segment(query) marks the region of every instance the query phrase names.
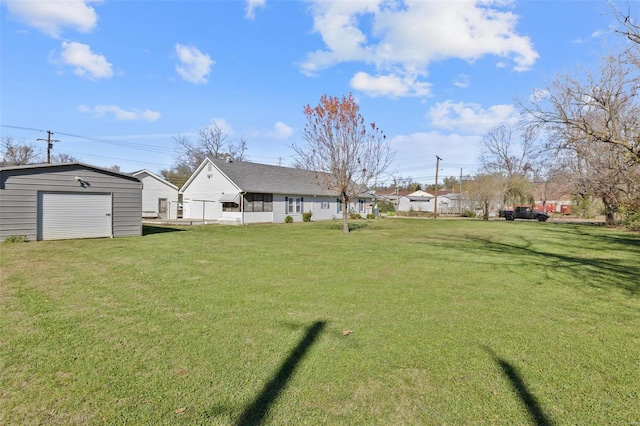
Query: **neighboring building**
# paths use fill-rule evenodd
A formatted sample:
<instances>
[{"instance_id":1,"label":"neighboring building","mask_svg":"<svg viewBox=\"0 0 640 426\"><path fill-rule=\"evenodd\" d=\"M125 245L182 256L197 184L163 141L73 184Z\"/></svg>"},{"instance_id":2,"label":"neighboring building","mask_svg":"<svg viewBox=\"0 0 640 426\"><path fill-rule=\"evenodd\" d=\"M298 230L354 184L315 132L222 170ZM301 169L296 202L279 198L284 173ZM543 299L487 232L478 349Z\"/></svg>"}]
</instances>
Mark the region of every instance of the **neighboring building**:
<instances>
[{"instance_id":1,"label":"neighboring building","mask_svg":"<svg viewBox=\"0 0 640 426\"><path fill-rule=\"evenodd\" d=\"M424 191L419 190L398 198L398 212L405 212L414 211L417 212L434 212L434 195Z\"/></svg>"},{"instance_id":2,"label":"neighboring building","mask_svg":"<svg viewBox=\"0 0 640 426\"><path fill-rule=\"evenodd\" d=\"M533 193L535 200L535 210L547 213L560 213L567 214L571 213L572 199L568 186L564 183L548 182L542 182L535 185Z\"/></svg>"},{"instance_id":3,"label":"neighboring building","mask_svg":"<svg viewBox=\"0 0 640 426\"><path fill-rule=\"evenodd\" d=\"M322 187L322 182L313 171L240 161L229 161L206 158L180 190L183 197L183 218L188 219L210 221L216 221L222 224L273 223L283 223L286 216L291 216L294 221L302 221L302 213L312 212L312 220L328 220L341 218L343 205L335 192ZM364 194L351 202L348 209L364 216L372 211L372 195Z\"/></svg>"},{"instance_id":4,"label":"neighboring building","mask_svg":"<svg viewBox=\"0 0 640 426\"><path fill-rule=\"evenodd\" d=\"M138 178L143 183L142 192L142 218L175 219L178 217L178 198L179 188L165 179L145 169L132 173L132 175Z\"/></svg>"},{"instance_id":5,"label":"neighboring building","mask_svg":"<svg viewBox=\"0 0 640 426\"><path fill-rule=\"evenodd\" d=\"M45 164L21 166L0 167L0 242L11 236L24 236L29 240L47 240L81 238L138 236L142 235L141 208L142 184L136 177L80 163L68 163L64 164Z\"/></svg>"}]
</instances>

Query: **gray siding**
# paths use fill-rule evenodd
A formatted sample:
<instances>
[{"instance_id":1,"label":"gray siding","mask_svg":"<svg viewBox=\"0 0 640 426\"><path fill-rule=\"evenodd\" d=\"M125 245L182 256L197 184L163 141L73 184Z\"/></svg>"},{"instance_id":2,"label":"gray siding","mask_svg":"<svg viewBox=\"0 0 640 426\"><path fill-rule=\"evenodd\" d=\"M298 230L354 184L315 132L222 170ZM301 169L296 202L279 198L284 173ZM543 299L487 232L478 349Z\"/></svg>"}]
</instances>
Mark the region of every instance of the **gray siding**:
<instances>
[{"instance_id":1,"label":"gray siding","mask_svg":"<svg viewBox=\"0 0 640 426\"><path fill-rule=\"evenodd\" d=\"M112 193L113 209L112 217L114 237L131 236L138 236L142 234L141 215L142 217L141 198L142 185L138 179L125 175L111 172L90 166L75 163L66 165L52 165L0 168L0 241L15 235L24 235L30 240L37 240L38 214L38 192ZM89 185L83 186L75 180L76 175Z\"/></svg>"}]
</instances>

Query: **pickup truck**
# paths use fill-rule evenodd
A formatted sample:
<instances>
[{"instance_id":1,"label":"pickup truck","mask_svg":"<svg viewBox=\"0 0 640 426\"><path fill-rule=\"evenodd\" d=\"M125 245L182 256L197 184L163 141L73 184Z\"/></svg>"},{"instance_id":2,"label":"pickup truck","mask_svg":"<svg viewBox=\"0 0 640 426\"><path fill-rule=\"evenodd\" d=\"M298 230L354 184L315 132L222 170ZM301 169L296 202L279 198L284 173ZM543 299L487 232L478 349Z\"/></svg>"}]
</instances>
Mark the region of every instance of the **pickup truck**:
<instances>
[{"instance_id":1,"label":"pickup truck","mask_svg":"<svg viewBox=\"0 0 640 426\"><path fill-rule=\"evenodd\" d=\"M550 216L543 212L538 212L531 207L527 206L518 206L513 210L504 210L500 212L500 216L505 218L508 221L512 221L516 219L520 219L537 220L542 222L547 220Z\"/></svg>"}]
</instances>

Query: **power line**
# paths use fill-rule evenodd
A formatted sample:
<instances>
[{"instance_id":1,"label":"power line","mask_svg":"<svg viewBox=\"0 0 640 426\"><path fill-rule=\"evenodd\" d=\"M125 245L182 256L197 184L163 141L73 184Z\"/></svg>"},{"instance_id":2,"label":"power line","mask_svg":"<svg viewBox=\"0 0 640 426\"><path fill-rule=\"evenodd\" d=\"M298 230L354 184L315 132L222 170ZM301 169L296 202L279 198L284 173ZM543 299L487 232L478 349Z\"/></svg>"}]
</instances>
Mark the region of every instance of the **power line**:
<instances>
[{"instance_id":1,"label":"power line","mask_svg":"<svg viewBox=\"0 0 640 426\"><path fill-rule=\"evenodd\" d=\"M145 144L125 141L89 136L80 135L58 131L54 132L60 135L102 143L149 152L161 154L174 154L175 152L173 148L167 148ZM27 127L2 124L2 127L24 130L42 132L47 132L50 130L44 130L36 128Z\"/></svg>"}]
</instances>

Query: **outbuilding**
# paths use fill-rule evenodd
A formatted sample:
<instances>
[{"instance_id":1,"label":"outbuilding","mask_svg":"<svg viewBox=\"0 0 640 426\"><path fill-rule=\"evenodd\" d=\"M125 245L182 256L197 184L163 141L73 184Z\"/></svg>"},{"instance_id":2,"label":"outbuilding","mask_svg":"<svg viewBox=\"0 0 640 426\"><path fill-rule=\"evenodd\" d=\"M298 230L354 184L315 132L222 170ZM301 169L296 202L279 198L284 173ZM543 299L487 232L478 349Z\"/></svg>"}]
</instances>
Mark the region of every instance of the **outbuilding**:
<instances>
[{"instance_id":1,"label":"outbuilding","mask_svg":"<svg viewBox=\"0 0 640 426\"><path fill-rule=\"evenodd\" d=\"M142 214L143 218L163 219L176 219L178 216L178 198L179 188L165 179L145 169L139 171L133 172L132 175L140 179L143 185L142 196Z\"/></svg>"},{"instance_id":2,"label":"outbuilding","mask_svg":"<svg viewBox=\"0 0 640 426\"><path fill-rule=\"evenodd\" d=\"M28 240L46 240L135 236L142 236L142 182L134 176L81 163L66 163L0 167L0 242L11 236L24 237Z\"/></svg>"}]
</instances>

